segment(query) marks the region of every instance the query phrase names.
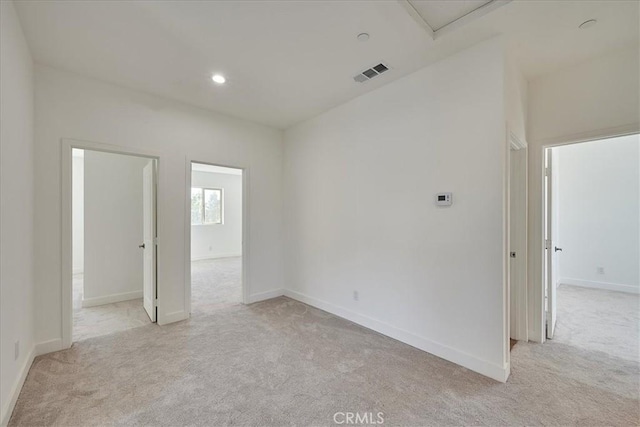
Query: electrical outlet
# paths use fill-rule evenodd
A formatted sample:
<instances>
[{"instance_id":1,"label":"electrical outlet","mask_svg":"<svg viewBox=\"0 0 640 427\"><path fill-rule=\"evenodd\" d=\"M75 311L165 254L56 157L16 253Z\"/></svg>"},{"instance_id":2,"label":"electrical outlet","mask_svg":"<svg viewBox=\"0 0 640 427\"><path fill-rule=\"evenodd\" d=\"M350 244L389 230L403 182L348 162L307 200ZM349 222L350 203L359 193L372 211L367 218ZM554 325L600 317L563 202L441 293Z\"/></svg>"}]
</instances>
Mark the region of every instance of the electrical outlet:
<instances>
[{"instance_id":1,"label":"electrical outlet","mask_svg":"<svg viewBox=\"0 0 640 427\"><path fill-rule=\"evenodd\" d=\"M353 293L353 297L354 301L359 301L359 293L358 291L354 291Z\"/></svg>"},{"instance_id":2,"label":"electrical outlet","mask_svg":"<svg viewBox=\"0 0 640 427\"><path fill-rule=\"evenodd\" d=\"M15 342L14 355L14 360L17 360L19 356L20 352L20 342L19 340Z\"/></svg>"},{"instance_id":3,"label":"electrical outlet","mask_svg":"<svg viewBox=\"0 0 640 427\"><path fill-rule=\"evenodd\" d=\"M604 269L604 267L597 267L597 274L598 274L602 275L605 274Z\"/></svg>"}]
</instances>

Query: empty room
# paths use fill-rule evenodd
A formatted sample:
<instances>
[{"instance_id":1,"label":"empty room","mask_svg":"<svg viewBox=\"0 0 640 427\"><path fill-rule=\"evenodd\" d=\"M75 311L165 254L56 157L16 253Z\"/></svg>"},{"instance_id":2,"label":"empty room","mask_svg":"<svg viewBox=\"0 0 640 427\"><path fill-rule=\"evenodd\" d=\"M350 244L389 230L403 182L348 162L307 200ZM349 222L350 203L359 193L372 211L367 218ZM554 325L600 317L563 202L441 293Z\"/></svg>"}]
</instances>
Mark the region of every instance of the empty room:
<instances>
[{"instance_id":1,"label":"empty room","mask_svg":"<svg viewBox=\"0 0 640 427\"><path fill-rule=\"evenodd\" d=\"M231 305L238 305L244 303L244 290L242 279L243 259L242 255L243 241L243 177L241 169L191 162L191 189L189 202L190 206L191 230L190 258L191 262L191 314L207 314Z\"/></svg>"},{"instance_id":2,"label":"empty room","mask_svg":"<svg viewBox=\"0 0 640 427\"><path fill-rule=\"evenodd\" d=\"M640 271L640 4L638 0L548 1L510 0L248 1L135 1L1 0L0 11L0 426L164 425L169 426L494 425L639 425L640 419L639 275Z\"/></svg>"},{"instance_id":3,"label":"empty room","mask_svg":"<svg viewBox=\"0 0 640 427\"><path fill-rule=\"evenodd\" d=\"M147 210L145 203L151 202L150 192L154 191L153 186L145 186L145 174L150 173L155 166L153 159L112 153L72 148L72 242L73 342L145 325L152 321L155 309L148 304L151 297L144 285L153 281L149 274L155 267L145 268L150 246L144 237L145 231L153 222L151 216L155 214L155 206Z\"/></svg>"},{"instance_id":4,"label":"empty room","mask_svg":"<svg viewBox=\"0 0 640 427\"><path fill-rule=\"evenodd\" d=\"M640 346L640 286L640 220L640 140L635 134L611 139L564 145L547 149L547 204L548 222L546 226L549 245L547 266L549 286L546 299L550 309L547 336L555 341L571 346L596 349L600 353L627 362L628 369L634 369Z\"/></svg>"}]
</instances>

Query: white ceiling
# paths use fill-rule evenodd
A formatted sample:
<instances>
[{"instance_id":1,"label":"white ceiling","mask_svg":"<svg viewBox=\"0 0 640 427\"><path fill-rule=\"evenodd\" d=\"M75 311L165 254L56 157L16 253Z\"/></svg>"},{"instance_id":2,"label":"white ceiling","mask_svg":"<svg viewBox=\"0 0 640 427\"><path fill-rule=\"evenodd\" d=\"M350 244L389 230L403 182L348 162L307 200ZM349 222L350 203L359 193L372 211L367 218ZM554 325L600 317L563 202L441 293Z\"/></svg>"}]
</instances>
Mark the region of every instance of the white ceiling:
<instances>
[{"instance_id":1,"label":"white ceiling","mask_svg":"<svg viewBox=\"0 0 640 427\"><path fill-rule=\"evenodd\" d=\"M192 171L225 174L234 175L242 175L242 169L218 166L192 162Z\"/></svg>"},{"instance_id":2,"label":"white ceiling","mask_svg":"<svg viewBox=\"0 0 640 427\"><path fill-rule=\"evenodd\" d=\"M454 1L448 0L431 0L427 1L413 0L410 3L427 23L433 31L437 31L449 24L491 2L491 0L458 0Z\"/></svg>"},{"instance_id":3,"label":"white ceiling","mask_svg":"<svg viewBox=\"0 0 640 427\"><path fill-rule=\"evenodd\" d=\"M492 36L504 33L514 46L525 75L531 77L638 41L638 1L513 1L434 38L410 14L402 1L103 1L26 1L15 2L31 51L38 62L279 128L285 128L309 118ZM484 0L423 2L411 1L435 30L454 27L446 24L484 4ZM391 70L365 83L355 83L352 76L380 62L390 65ZM598 18L598 26L588 30L578 30L577 25L590 18ZM221 73L227 77L226 85L216 86L209 80L212 73ZM360 43L355 36L363 31L371 34L369 41Z\"/></svg>"}]
</instances>

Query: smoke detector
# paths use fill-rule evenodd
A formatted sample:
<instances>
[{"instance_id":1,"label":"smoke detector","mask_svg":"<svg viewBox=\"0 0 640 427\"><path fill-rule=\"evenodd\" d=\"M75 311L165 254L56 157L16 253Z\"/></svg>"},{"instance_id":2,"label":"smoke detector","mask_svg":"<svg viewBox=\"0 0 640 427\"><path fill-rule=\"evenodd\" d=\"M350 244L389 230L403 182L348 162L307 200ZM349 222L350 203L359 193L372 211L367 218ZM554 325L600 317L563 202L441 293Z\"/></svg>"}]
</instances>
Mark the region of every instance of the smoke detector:
<instances>
[{"instance_id":1,"label":"smoke detector","mask_svg":"<svg viewBox=\"0 0 640 427\"><path fill-rule=\"evenodd\" d=\"M370 68L365 70L353 77L354 81L359 83L363 83L389 70L388 66L382 63L380 63Z\"/></svg>"}]
</instances>

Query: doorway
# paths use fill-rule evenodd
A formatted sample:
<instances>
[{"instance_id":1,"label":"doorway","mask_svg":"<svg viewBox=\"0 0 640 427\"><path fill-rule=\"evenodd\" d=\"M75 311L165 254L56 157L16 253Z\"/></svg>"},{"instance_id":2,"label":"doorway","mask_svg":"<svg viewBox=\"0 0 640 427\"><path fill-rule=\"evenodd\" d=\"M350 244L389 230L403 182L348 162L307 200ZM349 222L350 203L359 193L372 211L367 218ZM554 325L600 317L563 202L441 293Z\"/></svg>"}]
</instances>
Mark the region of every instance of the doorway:
<instances>
[{"instance_id":1,"label":"doorway","mask_svg":"<svg viewBox=\"0 0 640 427\"><path fill-rule=\"evenodd\" d=\"M245 263L243 250L244 222L244 169L194 162L190 162L189 208L190 228L190 253L191 313L195 315L205 315L232 306L244 303L244 294L243 267Z\"/></svg>"},{"instance_id":2,"label":"doorway","mask_svg":"<svg viewBox=\"0 0 640 427\"><path fill-rule=\"evenodd\" d=\"M81 148L71 148L71 220L72 304L71 341L77 341L150 324L157 321L156 286L156 186L157 162L154 158Z\"/></svg>"},{"instance_id":3,"label":"doorway","mask_svg":"<svg viewBox=\"0 0 640 427\"><path fill-rule=\"evenodd\" d=\"M637 360L639 312L640 270L640 138L638 134L545 148L544 198L545 297L546 331L547 338L580 348L603 352L620 359Z\"/></svg>"}]
</instances>

